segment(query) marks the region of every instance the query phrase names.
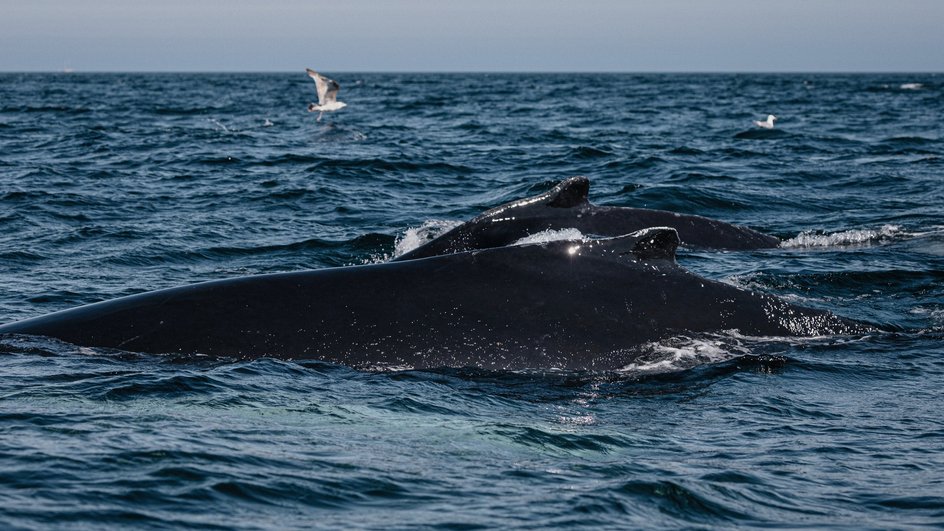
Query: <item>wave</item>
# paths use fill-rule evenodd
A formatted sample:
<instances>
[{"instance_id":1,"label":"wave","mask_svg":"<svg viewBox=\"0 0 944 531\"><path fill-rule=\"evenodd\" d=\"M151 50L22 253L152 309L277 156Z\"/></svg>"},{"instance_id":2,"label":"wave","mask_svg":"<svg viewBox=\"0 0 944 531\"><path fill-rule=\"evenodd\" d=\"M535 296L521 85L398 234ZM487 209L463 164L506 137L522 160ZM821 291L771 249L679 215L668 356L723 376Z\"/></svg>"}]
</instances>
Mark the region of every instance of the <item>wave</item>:
<instances>
[{"instance_id":1,"label":"wave","mask_svg":"<svg viewBox=\"0 0 944 531\"><path fill-rule=\"evenodd\" d=\"M694 337L682 336L645 345L639 349L642 354L636 361L622 368L619 372L636 374L641 373L658 373L682 371L700 365L725 361L752 353L740 337L734 331L723 335L714 335L702 337Z\"/></svg>"},{"instance_id":2,"label":"wave","mask_svg":"<svg viewBox=\"0 0 944 531\"><path fill-rule=\"evenodd\" d=\"M516 241L511 245L523 245L540 244L558 241L570 241L575 240L584 241L585 237L578 229L572 228L567 228L558 230L550 229L531 234Z\"/></svg>"},{"instance_id":3,"label":"wave","mask_svg":"<svg viewBox=\"0 0 944 531\"><path fill-rule=\"evenodd\" d=\"M394 246L393 257L397 257L413 250L463 223L459 221L435 220L427 220L419 227L412 227L405 230L404 233L397 238Z\"/></svg>"},{"instance_id":4,"label":"wave","mask_svg":"<svg viewBox=\"0 0 944 531\"><path fill-rule=\"evenodd\" d=\"M284 165L305 164L313 164L321 162L325 159L319 156L293 153L289 153L276 154L276 155L260 160L253 162L257 165L267 167L275 167Z\"/></svg>"},{"instance_id":5,"label":"wave","mask_svg":"<svg viewBox=\"0 0 944 531\"><path fill-rule=\"evenodd\" d=\"M618 164L629 170L636 170L657 168L661 167L667 163L667 159L657 156L638 157L637 159L624 162L615 161L610 164Z\"/></svg>"},{"instance_id":6,"label":"wave","mask_svg":"<svg viewBox=\"0 0 944 531\"><path fill-rule=\"evenodd\" d=\"M16 250L14 251L10 251L0 252L0 260L6 264L31 264L45 260L48 258L47 256L36 252L25 250Z\"/></svg>"},{"instance_id":7,"label":"wave","mask_svg":"<svg viewBox=\"0 0 944 531\"><path fill-rule=\"evenodd\" d=\"M323 158L313 166L310 170L346 170L350 169L359 170L368 170L374 172L416 172L420 171L439 172L444 172L451 175L472 173L475 169L468 166L443 162L419 162L400 160L391 160L380 158L350 159L329 158Z\"/></svg>"},{"instance_id":8,"label":"wave","mask_svg":"<svg viewBox=\"0 0 944 531\"><path fill-rule=\"evenodd\" d=\"M618 195L609 196L615 198L606 202L615 206L629 206L639 208L648 208L719 217L719 213L735 211L741 212L760 208L758 202L752 200L750 193L745 191L738 194L731 194L730 182L726 180L715 182L713 176L710 182L711 186L706 185L707 180L701 180L699 187L691 186L685 183L636 184L625 186Z\"/></svg>"},{"instance_id":9,"label":"wave","mask_svg":"<svg viewBox=\"0 0 944 531\"><path fill-rule=\"evenodd\" d=\"M58 113L79 114L83 114L91 111L91 109L84 107L76 107L61 105L25 105L17 106L7 106L0 108L0 113Z\"/></svg>"},{"instance_id":10,"label":"wave","mask_svg":"<svg viewBox=\"0 0 944 531\"><path fill-rule=\"evenodd\" d=\"M736 183L738 179L731 176L720 174L708 174L697 172L677 172L670 175L666 180L668 182L679 183L698 184L702 183L711 184L715 184L725 182Z\"/></svg>"},{"instance_id":11,"label":"wave","mask_svg":"<svg viewBox=\"0 0 944 531\"><path fill-rule=\"evenodd\" d=\"M855 229L828 234L811 231L805 231L781 243L781 247L790 248L831 247L866 245L897 239L907 235L899 225L884 225L877 229Z\"/></svg>"},{"instance_id":12,"label":"wave","mask_svg":"<svg viewBox=\"0 0 944 531\"><path fill-rule=\"evenodd\" d=\"M844 289L852 293L861 293L865 290L879 286L899 294L911 293L917 295L923 290L928 290L944 280L944 271L935 269L919 271L901 268L891 269L855 271L852 270L838 271L827 270L818 272L790 273L792 274L765 272L730 278L729 281L745 289L755 289L798 290L805 292L815 289L826 290Z\"/></svg>"},{"instance_id":13,"label":"wave","mask_svg":"<svg viewBox=\"0 0 944 531\"><path fill-rule=\"evenodd\" d=\"M906 82L897 84L891 83L885 83L878 85L874 85L867 88L867 92L904 92L919 91L928 88L927 84L920 82Z\"/></svg>"},{"instance_id":14,"label":"wave","mask_svg":"<svg viewBox=\"0 0 944 531\"><path fill-rule=\"evenodd\" d=\"M937 139L920 136L908 135L910 136L894 136L883 139L882 142L889 143L923 144L921 145L930 144L936 144L941 141Z\"/></svg>"},{"instance_id":15,"label":"wave","mask_svg":"<svg viewBox=\"0 0 944 531\"><path fill-rule=\"evenodd\" d=\"M150 111L154 114L162 116L190 116L204 114L210 111L217 111L220 109L206 106L189 106L185 107L165 106L151 108Z\"/></svg>"},{"instance_id":16,"label":"wave","mask_svg":"<svg viewBox=\"0 0 944 531\"><path fill-rule=\"evenodd\" d=\"M582 160L604 158L612 157L616 154L614 150L608 148L588 146L580 146L572 149L568 156L578 160Z\"/></svg>"},{"instance_id":17,"label":"wave","mask_svg":"<svg viewBox=\"0 0 944 531\"><path fill-rule=\"evenodd\" d=\"M667 152L671 155L686 156L694 156L703 155L705 152L702 150L688 146L678 146L673 148Z\"/></svg>"},{"instance_id":18,"label":"wave","mask_svg":"<svg viewBox=\"0 0 944 531\"><path fill-rule=\"evenodd\" d=\"M735 140L736 139L770 140L786 138L792 136L791 134L781 129L752 129L739 132L734 135Z\"/></svg>"},{"instance_id":19,"label":"wave","mask_svg":"<svg viewBox=\"0 0 944 531\"><path fill-rule=\"evenodd\" d=\"M910 311L912 314L922 318L929 324L928 331L935 332L944 332L944 307L917 306ZM940 280L944 280L944 275L942 275Z\"/></svg>"},{"instance_id":20,"label":"wave","mask_svg":"<svg viewBox=\"0 0 944 531\"><path fill-rule=\"evenodd\" d=\"M118 265L143 266L205 262L216 263L228 263L233 259L261 256L266 257L289 256L296 260L308 256L320 256L330 265L351 265L351 260L356 260L364 255L390 246L393 242L393 236L377 233L368 233L348 240L331 240L315 238L280 244L241 246L219 246L189 249L171 249L160 251L129 253L108 258L107 262ZM274 270L284 270L285 261L279 262ZM369 262L385 259L373 256L365 260Z\"/></svg>"},{"instance_id":21,"label":"wave","mask_svg":"<svg viewBox=\"0 0 944 531\"><path fill-rule=\"evenodd\" d=\"M368 527L524 527L662 528L932 526L940 522L944 500L922 482L940 469L938 456L926 448L944 435L935 401L944 373L944 244L940 182L944 150L937 120L944 102L939 74L821 75L364 75L356 95L342 78L353 109L317 122L304 109L313 88L295 74L156 74L0 75L5 98L0 107L0 323L149 289L217 278L383 259L371 253L403 252L456 225L421 228L424 220L468 218L491 206L544 191L572 174L590 177L592 202L674 210L767 228L788 239L783 248L757 253L682 252L682 259L712 278L745 280L754 290L790 297L855 318L901 326L904 332L804 339L686 334L622 354L624 371L493 371L462 369L368 372L321 362L240 361L191 355L157 356L77 347L36 338L0 338L0 432L6 442L0 520L15 528L95 527L218 528L279 526ZM775 94L798 121L732 139L751 125L745 110ZM560 103L560 94L581 94L581 102Z\"/></svg>"}]
</instances>

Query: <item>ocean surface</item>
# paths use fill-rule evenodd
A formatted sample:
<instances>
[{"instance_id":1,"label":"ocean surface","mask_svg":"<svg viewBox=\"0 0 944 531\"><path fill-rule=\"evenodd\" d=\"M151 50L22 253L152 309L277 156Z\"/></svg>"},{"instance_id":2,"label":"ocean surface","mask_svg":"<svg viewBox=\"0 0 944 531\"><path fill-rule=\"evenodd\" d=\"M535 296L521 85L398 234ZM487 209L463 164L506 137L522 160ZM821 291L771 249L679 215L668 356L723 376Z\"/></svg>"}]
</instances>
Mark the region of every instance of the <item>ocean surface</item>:
<instances>
[{"instance_id":1,"label":"ocean surface","mask_svg":"<svg viewBox=\"0 0 944 531\"><path fill-rule=\"evenodd\" d=\"M586 175L596 204L657 208L714 217L776 235L784 241L780 248L746 252L679 251L678 262L701 275L880 325L884 333L800 339L743 337L731 332L647 344L640 363L612 373L542 371L493 372L464 368L370 372L324 363L167 356L82 348L42 337L0 337L0 529L625 528L944 528L944 74L827 75L333 74L349 107L318 120L305 109L316 93L304 70L285 74L0 74L0 324L120 296L213 279L378 262L414 247L422 238L498 204L545 191L567 176ZM769 113L780 118L772 131L752 126Z\"/></svg>"}]
</instances>

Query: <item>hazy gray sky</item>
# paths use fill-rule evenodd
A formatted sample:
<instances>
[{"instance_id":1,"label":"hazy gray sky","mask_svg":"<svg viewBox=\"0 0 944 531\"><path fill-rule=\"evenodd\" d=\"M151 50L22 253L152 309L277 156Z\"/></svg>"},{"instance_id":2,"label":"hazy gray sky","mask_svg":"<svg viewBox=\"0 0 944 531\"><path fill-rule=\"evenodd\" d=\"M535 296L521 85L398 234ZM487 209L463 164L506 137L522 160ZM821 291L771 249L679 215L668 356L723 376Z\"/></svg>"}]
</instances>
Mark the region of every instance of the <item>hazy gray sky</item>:
<instances>
[{"instance_id":1,"label":"hazy gray sky","mask_svg":"<svg viewBox=\"0 0 944 531\"><path fill-rule=\"evenodd\" d=\"M316 0L0 0L0 71L60 70L67 66L80 71L294 71L308 66L327 71L944 71L944 0L557 0Z\"/></svg>"}]
</instances>

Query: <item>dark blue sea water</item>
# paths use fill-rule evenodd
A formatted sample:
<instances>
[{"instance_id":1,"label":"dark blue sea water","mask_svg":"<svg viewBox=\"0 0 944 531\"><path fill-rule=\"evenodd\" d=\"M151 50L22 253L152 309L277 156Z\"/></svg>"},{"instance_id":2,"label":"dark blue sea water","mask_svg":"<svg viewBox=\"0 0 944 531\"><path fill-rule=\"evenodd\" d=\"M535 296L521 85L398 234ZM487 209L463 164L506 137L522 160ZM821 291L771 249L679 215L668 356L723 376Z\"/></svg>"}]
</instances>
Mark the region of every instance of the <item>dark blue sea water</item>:
<instances>
[{"instance_id":1,"label":"dark blue sea water","mask_svg":"<svg viewBox=\"0 0 944 531\"><path fill-rule=\"evenodd\" d=\"M415 244L416 236L504 202L544 191L571 174L590 176L594 203L676 210L750 226L785 240L778 249L743 252L680 251L678 261L701 275L882 325L889 331L870 335L786 340L741 337L730 333L651 344L642 362L619 373L489 372L469 369L367 373L325 363L168 357L82 348L43 338L0 338L0 527L5 529L200 528L208 529L395 528L898 528L944 526L944 76L938 74L862 75L690 75L336 74L346 108L319 121L304 109L316 95L304 71L289 74L0 74L0 324L138 292L221 278L381 261ZM751 126L771 112L780 118L772 132Z\"/></svg>"}]
</instances>

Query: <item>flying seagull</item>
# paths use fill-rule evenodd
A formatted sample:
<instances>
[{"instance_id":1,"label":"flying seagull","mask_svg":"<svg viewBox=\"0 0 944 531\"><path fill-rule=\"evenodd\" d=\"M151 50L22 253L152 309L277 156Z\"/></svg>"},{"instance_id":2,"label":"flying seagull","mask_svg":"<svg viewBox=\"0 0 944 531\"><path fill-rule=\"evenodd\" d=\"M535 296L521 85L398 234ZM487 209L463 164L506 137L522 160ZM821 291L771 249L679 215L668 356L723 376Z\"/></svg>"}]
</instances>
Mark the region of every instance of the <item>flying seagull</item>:
<instances>
[{"instance_id":1,"label":"flying seagull","mask_svg":"<svg viewBox=\"0 0 944 531\"><path fill-rule=\"evenodd\" d=\"M324 76L309 68L306 68L307 74L315 81L318 98L318 104L310 103L308 107L309 112L319 111L317 120L320 121L324 112L335 111L340 109L346 106L346 104L336 100L340 86L337 82Z\"/></svg>"},{"instance_id":2,"label":"flying seagull","mask_svg":"<svg viewBox=\"0 0 944 531\"><path fill-rule=\"evenodd\" d=\"M753 122L756 126L767 129L774 129L774 121L778 118L773 115L768 115L766 121L755 121Z\"/></svg>"}]
</instances>

